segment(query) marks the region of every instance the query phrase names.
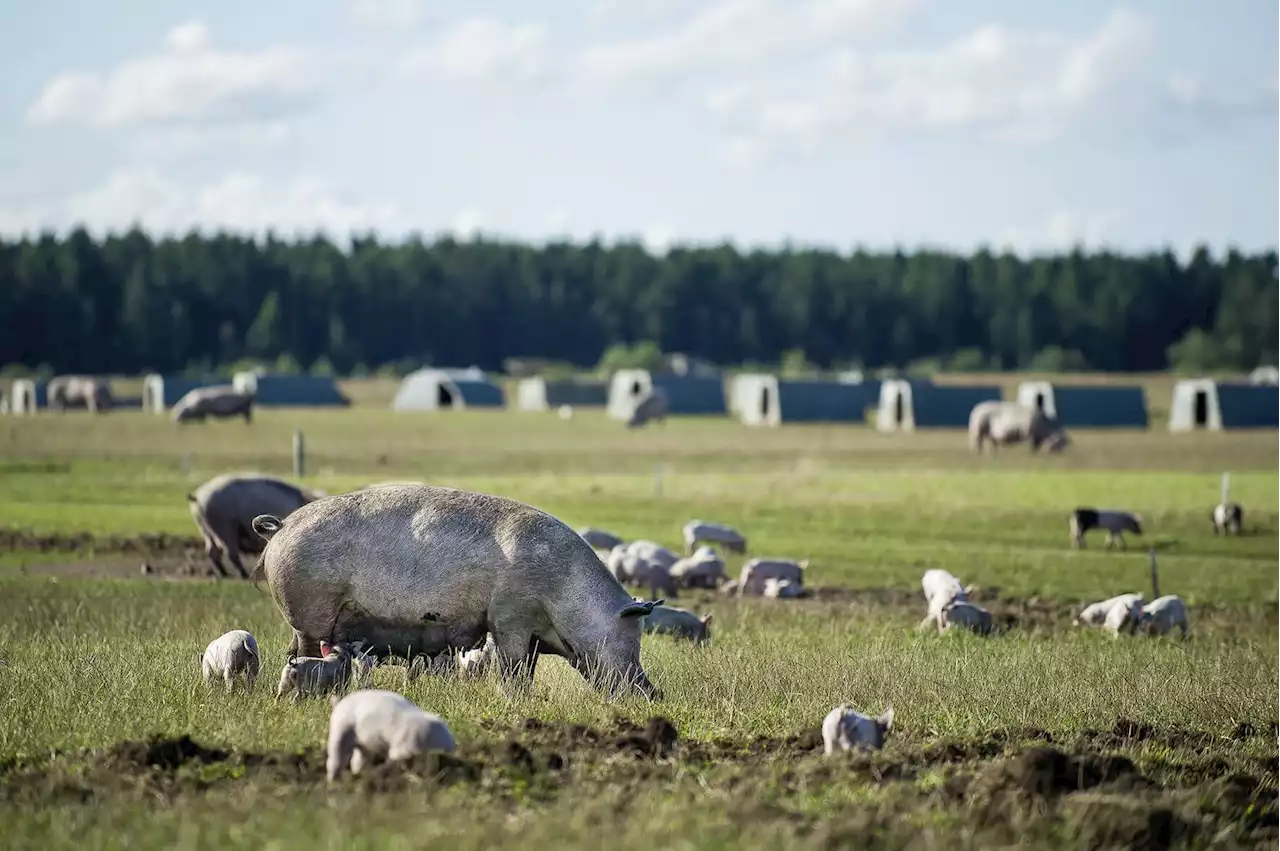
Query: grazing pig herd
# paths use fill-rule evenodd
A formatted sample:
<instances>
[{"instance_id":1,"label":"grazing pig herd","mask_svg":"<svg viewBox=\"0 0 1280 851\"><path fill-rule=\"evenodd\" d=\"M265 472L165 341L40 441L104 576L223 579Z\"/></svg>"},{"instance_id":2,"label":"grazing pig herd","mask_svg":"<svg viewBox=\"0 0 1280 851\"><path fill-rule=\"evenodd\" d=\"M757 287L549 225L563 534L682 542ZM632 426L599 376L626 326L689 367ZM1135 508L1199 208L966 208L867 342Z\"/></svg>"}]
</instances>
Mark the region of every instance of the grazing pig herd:
<instances>
[{"instance_id":1,"label":"grazing pig herd","mask_svg":"<svg viewBox=\"0 0 1280 851\"><path fill-rule=\"evenodd\" d=\"M712 616L631 596L627 584L676 599L682 589L713 589L728 595L784 599L806 596L806 560L755 556L744 562L737 579L729 579L717 547L745 557L748 538L728 525L694 518L682 528L683 556L652 540L630 540L592 526L576 532L537 508L500 497L408 482L383 483L332 496L257 474L219 475L187 497L215 572L226 577L228 565L248 577L241 555L259 553L258 567L293 634L275 697L333 695L328 768L331 780L370 761L404 758L425 749L453 750L453 738L444 722L396 693L370 689L373 668L381 663L405 664L409 681L425 671L468 679L496 665L503 688L529 686L540 654L564 657L587 681L611 695L630 690L654 700L663 696L640 665L640 637L644 632L707 644ZM1187 610L1173 594L1145 603L1141 594L1123 594L1085 607L1076 620L1114 635L1188 633ZM954 627L983 636L994 633L992 613L968 598L972 591L946 570L930 569L921 578L927 613L919 628L948 632ZM251 689L262 665L256 639L243 629L216 638L199 657L205 682L221 679L229 691L240 676ZM825 752L880 747L893 725L893 707L873 718L841 704L822 723ZM1141 534L1140 520L1124 511L1077 508L1071 515L1072 540L1079 546L1085 532L1098 527L1122 542L1125 531ZM1213 511L1214 529L1239 531L1241 510L1226 503Z\"/></svg>"}]
</instances>

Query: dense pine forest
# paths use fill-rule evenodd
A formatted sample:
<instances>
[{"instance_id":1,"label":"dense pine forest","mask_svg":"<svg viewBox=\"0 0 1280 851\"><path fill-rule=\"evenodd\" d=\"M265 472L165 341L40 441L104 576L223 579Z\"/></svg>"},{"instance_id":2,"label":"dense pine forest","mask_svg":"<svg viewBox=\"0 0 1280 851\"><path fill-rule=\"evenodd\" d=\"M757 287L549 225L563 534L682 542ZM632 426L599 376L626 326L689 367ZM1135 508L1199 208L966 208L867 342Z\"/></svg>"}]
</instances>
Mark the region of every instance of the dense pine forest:
<instances>
[{"instance_id":1,"label":"dense pine forest","mask_svg":"<svg viewBox=\"0 0 1280 851\"><path fill-rule=\"evenodd\" d=\"M967 257L938 251L845 253L805 248L742 251L731 246L679 247L656 257L638 244L553 244L538 246L486 240L386 243L366 236L342 245L321 237L298 241L219 234L157 240L138 230L98 240L84 231L0 241L0 364L9 369L119 373L209 370L252 359L300 370L352 374L429 364L500 369L509 358L545 358L586 367L642 350L685 352L721 364L773 364L795 358L820 367L933 365L958 370L1031 368L1053 370L1245 369L1277 360L1277 255L1197 252L1187 264L1168 252L1135 256L1079 252L1031 259L981 250Z\"/></svg>"}]
</instances>

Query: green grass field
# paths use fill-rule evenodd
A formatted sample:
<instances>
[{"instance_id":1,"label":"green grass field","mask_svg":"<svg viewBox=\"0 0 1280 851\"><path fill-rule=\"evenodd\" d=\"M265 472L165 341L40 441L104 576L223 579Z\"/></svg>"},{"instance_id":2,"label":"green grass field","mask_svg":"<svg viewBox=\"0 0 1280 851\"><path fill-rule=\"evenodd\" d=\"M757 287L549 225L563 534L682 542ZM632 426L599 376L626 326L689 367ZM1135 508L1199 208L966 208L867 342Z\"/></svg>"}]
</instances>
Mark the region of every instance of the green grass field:
<instances>
[{"instance_id":1,"label":"green grass field","mask_svg":"<svg viewBox=\"0 0 1280 851\"><path fill-rule=\"evenodd\" d=\"M1033 457L1024 449L974 459L959 431L885 437L863 428L810 427L752 430L727 421L680 419L635 433L590 412L571 420L516 412L413 415L358 406L348 411L264 411L250 427L236 421L180 430L163 417L131 413L0 418L0 845L7 847L268 848L555 847L559 848L1120 847L1275 847L1277 837L1278 586L1277 433L1080 432L1062 457ZM657 635L644 638L643 663L667 699L605 701L559 659L543 659L532 695L504 702L494 681L406 680L402 667L377 669L374 685L399 690L447 720L460 742L454 757L422 758L328 787L322 767L329 703L271 700L289 633L264 588L186 575L205 566L183 495L213 474L240 469L289 474L293 430L306 433L308 484L336 493L379 480L421 480L523 499L570 522L679 545L681 524L693 517L729 522L747 533L752 554L810 557L810 600L740 600L687 591L675 603L714 614L712 645L701 649ZM1161 593L1178 593L1190 606L1191 639L1110 638L1070 623L1082 604L1129 590L1151 592L1147 548L1156 548ZM990 638L915 633L924 611L919 575L935 565L956 573L1007 629ZM236 626L252 630L262 646L263 678L252 694L205 690L196 657L210 639ZM823 756L817 726L842 701L870 713L893 703L897 722L882 753ZM1148 531L1125 551L1069 547L1067 513L1079 503L1139 511ZM1245 536L1215 538L1208 523L1224 470L1245 513Z\"/></svg>"}]
</instances>

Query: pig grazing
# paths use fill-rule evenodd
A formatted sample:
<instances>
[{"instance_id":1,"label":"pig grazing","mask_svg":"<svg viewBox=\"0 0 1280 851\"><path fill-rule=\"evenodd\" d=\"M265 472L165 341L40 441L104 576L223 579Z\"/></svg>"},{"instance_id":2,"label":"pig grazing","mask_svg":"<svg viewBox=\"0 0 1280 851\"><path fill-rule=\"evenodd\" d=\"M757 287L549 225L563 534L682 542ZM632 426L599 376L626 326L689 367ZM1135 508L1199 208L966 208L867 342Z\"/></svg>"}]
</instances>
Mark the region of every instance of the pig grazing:
<instances>
[{"instance_id":1,"label":"pig grazing","mask_svg":"<svg viewBox=\"0 0 1280 851\"><path fill-rule=\"evenodd\" d=\"M1038 452L1043 445L1053 452L1059 452L1068 446L1070 441L1061 423L1037 408L1025 407L1016 403L995 400L980 402L972 409L969 421L969 437L971 450L977 454L982 454L984 443L990 444L992 454L996 454L999 446L1010 446L1025 441L1029 443L1032 452Z\"/></svg>"},{"instance_id":2,"label":"pig grazing","mask_svg":"<svg viewBox=\"0 0 1280 851\"><path fill-rule=\"evenodd\" d=\"M677 596L676 581L672 576L666 558L655 556L653 551L646 547L637 548L632 545L617 545L610 553L606 563L611 574L621 583L649 587L651 594L665 593L673 597ZM666 549L650 542L637 542L646 545L651 544L659 550Z\"/></svg>"},{"instance_id":3,"label":"pig grazing","mask_svg":"<svg viewBox=\"0 0 1280 851\"><path fill-rule=\"evenodd\" d=\"M960 626L978 635L989 635L993 628L992 618L990 612L984 608L973 603L965 601L954 601L941 609L939 616L940 631L949 631L952 626Z\"/></svg>"},{"instance_id":4,"label":"pig grazing","mask_svg":"<svg viewBox=\"0 0 1280 851\"><path fill-rule=\"evenodd\" d=\"M201 655L202 676L206 684L210 684L215 677L223 680L229 693L232 689L236 679L243 674L247 689L252 689L261 667L256 638L246 630L237 629L228 632L213 640Z\"/></svg>"},{"instance_id":5,"label":"pig grazing","mask_svg":"<svg viewBox=\"0 0 1280 851\"><path fill-rule=\"evenodd\" d=\"M83 408L93 413L110 411L113 401L109 385L105 380L89 376L57 376L49 381L46 391L47 405L51 409L59 412L74 408Z\"/></svg>"},{"instance_id":6,"label":"pig grazing","mask_svg":"<svg viewBox=\"0 0 1280 851\"><path fill-rule=\"evenodd\" d=\"M687 555L693 554L696 544L703 542L708 542L722 545L731 552L742 554L746 552L747 541L740 533L727 525L697 520L691 520L685 524L682 531Z\"/></svg>"},{"instance_id":7,"label":"pig grazing","mask_svg":"<svg viewBox=\"0 0 1280 851\"><path fill-rule=\"evenodd\" d=\"M1078 624L1090 626L1102 626L1109 612L1116 606L1120 605L1131 608L1136 601L1140 607L1144 595L1136 593L1126 593L1088 605L1080 612L1076 619Z\"/></svg>"},{"instance_id":8,"label":"pig grazing","mask_svg":"<svg viewBox=\"0 0 1280 851\"><path fill-rule=\"evenodd\" d=\"M1242 507L1236 503L1222 503L1215 507L1212 513L1213 530L1215 535L1231 534L1240 535L1241 531L1243 515Z\"/></svg>"},{"instance_id":9,"label":"pig grazing","mask_svg":"<svg viewBox=\"0 0 1280 851\"><path fill-rule=\"evenodd\" d=\"M330 719L326 769L328 781L335 781L348 766L353 775L358 775L366 763L373 764L384 761L400 761L427 751L453 752L456 747L455 739L443 720L436 715L425 712L407 698L395 692L380 690L360 690L341 698L332 697L333 708Z\"/></svg>"},{"instance_id":10,"label":"pig grazing","mask_svg":"<svg viewBox=\"0 0 1280 851\"><path fill-rule=\"evenodd\" d=\"M661 697L640 665L641 618L657 604L636 602L577 533L559 520L531 506L501 497L440 487L404 485L343 493L306 505L283 520L265 515L254 519L253 528L269 542L260 561L276 604L297 635L303 652L311 652L321 639L334 642L365 641L375 655L411 657L478 647L491 632L504 684L530 685L540 652L564 656L590 683L615 693L623 682L651 698Z\"/></svg>"},{"instance_id":11,"label":"pig grazing","mask_svg":"<svg viewBox=\"0 0 1280 851\"><path fill-rule=\"evenodd\" d=\"M709 613L701 617L686 609L662 605L655 607L651 613L644 617L643 632L654 634L665 634L687 639L699 644L707 642L710 638L709 624L713 615Z\"/></svg>"},{"instance_id":12,"label":"pig grazing","mask_svg":"<svg viewBox=\"0 0 1280 851\"><path fill-rule=\"evenodd\" d=\"M926 571L922 577L921 586L928 605L941 607L953 601L967 601L967 591L956 577L946 570L933 568Z\"/></svg>"},{"instance_id":13,"label":"pig grazing","mask_svg":"<svg viewBox=\"0 0 1280 851\"><path fill-rule=\"evenodd\" d=\"M843 704L833 709L825 718L822 725L822 731L825 755L830 755L836 751L846 751L854 749L877 750L882 748L887 734L893 727L894 713L893 705L888 705L882 715L877 718L866 716Z\"/></svg>"},{"instance_id":14,"label":"pig grazing","mask_svg":"<svg viewBox=\"0 0 1280 851\"><path fill-rule=\"evenodd\" d=\"M1115 637L1122 633L1133 634L1139 625L1143 610L1143 597L1135 594L1133 599L1125 599L1112 605L1106 612L1103 619L1102 627L1104 631Z\"/></svg>"},{"instance_id":15,"label":"pig grazing","mask_svg":"<svg viewBox=\"0 0 1280 851\"><path fill-rule=\"evenodd\" d=\"M1124 532L1131 532L1138 535L1142 535L1141 519L1132 513L1115 510L1101 510L1081 507L1073 510L1069 523L1073 544L1078 548L1084 548L1084 534L1091 529L1098 528L1108 531L1106 545L1109 549L1117 539L1126 550L1127 544L1124 538Z\"/></svg>"},{"instance_id":16,"label":"pig grazing","mask_svg":"<svg viewBox=\"0 0 1280 851\"><path fill-rule=\"evenodd\" d=\"M724 561L711 546L698 547L693 555L679 560L670 568L669 573L678 587L715 589L719 584L727 579L724 569Z\"/></svg>"},{"instance_id":17,"label":"pig grazing","mask_svg":"<svg viewBox=\"0 0 1280 851\"><path fill-rule=\"evenodd\" d=\"M750 560L742 568L736 588L739 596L763 596L767 579L788 580L799 586L803 586L804 575L809 563L807 559L798 562L790 559L768 558L757 557Z\"/></svg>"},{"instance_id":18,"label":"pig grazing","mask_svg":"<svg viewBox=\"0 0 1280 851\"><path fill-rule=\"evenodd\" d=\"M256 399L253 393L241 391L231 385L216 385L193 389L179 399L172 407L171 416L173 422L180 424L188 422L203 422L209 417L220 419L242 416L246 424L250 423L252 418L252 409Z\"/></svg>"},{"instance_id":19,"label":"pig grazing","mask_svg":"<svg viewBox=\"0 0 1280 851\"><path fill-rule=\"evenodd\" d=\"M355 671L353 651L344 644L337 644L323 657L300 656L289 659L283 667L276 694L276 700L291 692L299 699L333 691L345 691Z\"/></svg>"},{"instance_id":20,"label":"pig grazing","mask_svg":"<svg viewBox=\"0 0 1280 851\"><path fill-rule=\"evenodd\" d=\"M1184 602L1176 595L1164 595L1141 607L1135 631L1151 635L1164 635L1176 628L1180 629L1182 638L1186 638L1189 628L1187 611Z\"/></svg>"},{"instance_id":21,"label":"pig grazing","mask_svg":"<svg viewBox=\"0 0 1280 851\"><path fill-rule=\"evenodd\" d=\"M621 537L607 531L593 527L587 527L579 531L580 536L594 549L609 551L625 542Z\"/></svg>"},{"instance_id":22,"label":"pig grazing","mask_svg":"<svg viewBox=\"0 0 1280 851\"><path fill-rule=\"evenodd\" d=\"M219 575L225 577L229 574L223 562L224 555L244 579L250 577L241 559L241 553L256 554L263 552L263 540L253 531L252 522L261 513L284 518L300 507L320 498L319 492L306 490L274 477L250 473L220 475L208 481L187 496L189 510L205 541L207 555Z\"/></svg>"},{"instance_id":23,"label":"pig grazing","mask_svg":"<svg viewBox=\"0 0 1280 851\"><path fill-rule=\"evenodd\" d=\"M659 387L655 387L636 400L626 424L628 428L635 428L643 426L652 421L665 421L668 411L668 402L666 391Z\"/></svg>"},{"instance_id":24,"label":"pig grazing","mask_svg":"<svg viewBox=\"0 0 1280 851\"><path fill-rule=\"evenodd\" d=\"M945 628L942 616L943 609L955 602L967 602L967 591L956 577L946 570L934 568L925 571L920 584L927 602L927 614L917 628L923 630L934 624L940 632Z\"/></svg>"}]
</instances>

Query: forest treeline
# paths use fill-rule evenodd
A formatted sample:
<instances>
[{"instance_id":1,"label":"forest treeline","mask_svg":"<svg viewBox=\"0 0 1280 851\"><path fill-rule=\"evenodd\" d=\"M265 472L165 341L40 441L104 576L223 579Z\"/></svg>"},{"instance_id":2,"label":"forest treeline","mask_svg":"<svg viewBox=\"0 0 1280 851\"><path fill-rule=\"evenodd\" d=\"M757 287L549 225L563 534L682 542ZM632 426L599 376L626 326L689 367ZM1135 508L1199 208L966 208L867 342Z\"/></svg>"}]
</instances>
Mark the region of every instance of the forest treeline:
<instances>
[{"instance_id":1,"label":"forest treeline","mask_svg":"<svg viewBox=\"0 0 1280 851\"><path fill-rule=\"evenodd\" d=\"M546 358L587 367L643 349L688 353L720 364L773 364L797 358L820 367L931 364L950 369L1145 370L1239 368L1277 362L1277 255L1197 252L1186 264L1169 252L1133 256L1078 252L1030 259L982 251L966 256L933 251L842 254L808 249L740 251L731 246L679 248L655 257L638 244L554 244L539 246L485 240L383 243L366 236L342 245L321 237L292 241L219 234L157 239L137 230L99 240L81 230L0 242L0 364L61 372L205 371L250 359L314 371L353 374L425 364L500 369L507 358Z\"/></svg>"}]
</instances>

